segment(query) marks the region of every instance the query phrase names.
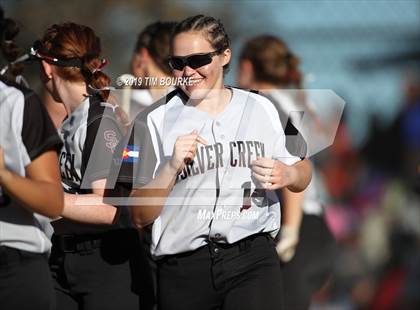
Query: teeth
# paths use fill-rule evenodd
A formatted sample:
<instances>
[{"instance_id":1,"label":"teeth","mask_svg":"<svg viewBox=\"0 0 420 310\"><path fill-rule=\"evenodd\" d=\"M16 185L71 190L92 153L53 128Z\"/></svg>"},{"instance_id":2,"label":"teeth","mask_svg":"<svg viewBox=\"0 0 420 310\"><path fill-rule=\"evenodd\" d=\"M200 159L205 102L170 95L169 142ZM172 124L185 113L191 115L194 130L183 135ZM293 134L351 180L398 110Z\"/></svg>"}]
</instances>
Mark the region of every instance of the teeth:
<instances>
[{"instance_id":1,"label":"teeth","mask_svg":"<svg viewBox=\"0 0 420 310\"><path fill-rule=\"evenodd\" d=\"M196 85L202 81L204 79L191 79L190 81L192 85Z\"/></svg>"}]
</instances>

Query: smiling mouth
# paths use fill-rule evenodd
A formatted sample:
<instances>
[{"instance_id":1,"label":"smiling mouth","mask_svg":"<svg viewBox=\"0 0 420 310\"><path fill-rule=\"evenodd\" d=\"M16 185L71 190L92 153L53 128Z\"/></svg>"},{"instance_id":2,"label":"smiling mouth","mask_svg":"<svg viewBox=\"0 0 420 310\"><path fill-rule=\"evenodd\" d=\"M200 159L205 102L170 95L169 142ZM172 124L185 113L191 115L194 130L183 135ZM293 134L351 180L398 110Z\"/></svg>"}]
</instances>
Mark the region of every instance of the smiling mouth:
<instances>
[{"instance_id":1,"label":"smiling mouth","mask_svg":"<svg viewBox=\"0 0 420 310\"><path fill-rule=\"evenodd\" d=\"M198 79L189 79L189 86L195 86L197 85L204 80L204 78L200 78Z\"/></svg>"}]
</instances>

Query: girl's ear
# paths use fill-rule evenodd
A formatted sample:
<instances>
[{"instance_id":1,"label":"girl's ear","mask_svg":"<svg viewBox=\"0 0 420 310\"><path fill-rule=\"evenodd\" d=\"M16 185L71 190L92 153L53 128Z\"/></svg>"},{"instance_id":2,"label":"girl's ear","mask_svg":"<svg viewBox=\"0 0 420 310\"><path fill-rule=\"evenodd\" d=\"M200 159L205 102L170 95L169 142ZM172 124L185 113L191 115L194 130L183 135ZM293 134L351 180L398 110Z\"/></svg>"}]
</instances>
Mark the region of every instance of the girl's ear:
<instances>
[{"instance_id":1,"label":"girl's ear","mask_svg":"<svg viewBox=\"0 0 420 310\"><path fill-rule=\"evenodd\" d=\"M231 58L231 51L230 49L226 49L222 54L223 58L223 63L222 65L224 66L230 62Z\"/></svg>"},{"instance_id":2,"label":"girl's ear","mask_svg":"<svg viewBox=\"0 0 420 310\"><path fill-rule=\"evenodd\" d=\"M51 65L45 61L43 60L41 60L41 62L45 75L48 79L51 79L52 77L53 70Z\"/></svg>"}]
</instances>

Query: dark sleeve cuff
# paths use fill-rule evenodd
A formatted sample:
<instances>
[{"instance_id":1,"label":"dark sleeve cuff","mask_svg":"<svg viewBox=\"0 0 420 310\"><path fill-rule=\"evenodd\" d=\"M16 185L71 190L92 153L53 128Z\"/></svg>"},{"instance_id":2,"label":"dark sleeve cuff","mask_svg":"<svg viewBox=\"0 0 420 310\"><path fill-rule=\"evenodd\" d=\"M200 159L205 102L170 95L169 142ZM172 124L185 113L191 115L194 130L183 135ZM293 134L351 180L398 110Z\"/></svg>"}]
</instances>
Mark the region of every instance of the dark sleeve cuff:
<instances>
[{"instance_id":1,"label":"dark sleeve cuff","mask_svg":"<svg viewBox=\"0 0 420 310\"><path fill-rule=\"evenodd\" d=\"M47 138L43 144L35 149L32 150L28 153L31 160L32 161L33 161L38 157L47 151L51 150L55 150L58 154L63 144L61 140L58 136L52 136L48 138Z\"/></svg>"}]
</instances>

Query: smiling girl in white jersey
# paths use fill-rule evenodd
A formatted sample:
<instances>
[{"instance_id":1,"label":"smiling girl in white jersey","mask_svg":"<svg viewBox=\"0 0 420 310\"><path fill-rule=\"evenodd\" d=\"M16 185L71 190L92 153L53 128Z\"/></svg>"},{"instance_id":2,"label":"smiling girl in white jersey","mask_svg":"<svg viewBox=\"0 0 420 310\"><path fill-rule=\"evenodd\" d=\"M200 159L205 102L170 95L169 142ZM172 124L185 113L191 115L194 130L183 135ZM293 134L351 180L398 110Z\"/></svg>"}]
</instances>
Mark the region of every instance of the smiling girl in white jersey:
<instances>
[{"instance_id":1,"label":"smiling girl in white jersey","mask_svg":"<svg viewBox=\"0 0 420 310\"><path fill-rule=\"evenodd\" d=\"M152 252L158 261L158 296L160 309L278 309L281 305L277 297L281 287L280 269L272 237L278 232L280 221L279 203L274 192L277 188L287 187L295 191L302 191L309 182L311 173L307 162L292 156L286 151L279 118L272 104L263 97L236 89L224 86L224 74L230 62L231 54L229 39L221 22L211 17L200 15L188 18L177 25L172 38L170 63L175 77L188 77L191 84L182 86L155 104L147 108L137 117L131 134L130 147L139 150L139 155L133 166L135 188L130 195L137 203L130 208L134 223L140 228L153 222L152 243ZM271 157L283 168L284 178L271 177L269 170L263 180L257 181L250 172L258 157Z\"/></svg>"}]
</instances>

